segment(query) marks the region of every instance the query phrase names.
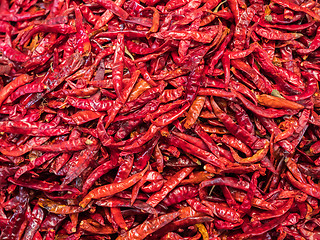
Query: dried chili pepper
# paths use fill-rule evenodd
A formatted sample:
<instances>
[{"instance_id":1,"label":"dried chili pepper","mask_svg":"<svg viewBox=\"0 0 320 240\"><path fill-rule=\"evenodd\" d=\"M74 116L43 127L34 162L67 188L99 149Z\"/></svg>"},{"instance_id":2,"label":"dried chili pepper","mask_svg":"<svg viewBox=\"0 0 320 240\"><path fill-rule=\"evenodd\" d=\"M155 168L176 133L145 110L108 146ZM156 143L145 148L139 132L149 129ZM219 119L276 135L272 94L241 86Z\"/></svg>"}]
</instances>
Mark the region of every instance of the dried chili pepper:
<instances>
[{"instance_id":1,"label":"dried chili pepper","mask_svg":"<svg viewBox=\"0 0 320 240\"><path fill-rule=\"evenodd\" d=\"M0 195L0 239L207 239L318 239L320 223L318 217L320 145L319 90L318 86L320 49L319 4L315 1L274 0L270 3L259 0L207 0L170 0L165 2L157 0L103 0L81 1L3 0L1 4L0 21Z\"/></svg>"}]
</instances>

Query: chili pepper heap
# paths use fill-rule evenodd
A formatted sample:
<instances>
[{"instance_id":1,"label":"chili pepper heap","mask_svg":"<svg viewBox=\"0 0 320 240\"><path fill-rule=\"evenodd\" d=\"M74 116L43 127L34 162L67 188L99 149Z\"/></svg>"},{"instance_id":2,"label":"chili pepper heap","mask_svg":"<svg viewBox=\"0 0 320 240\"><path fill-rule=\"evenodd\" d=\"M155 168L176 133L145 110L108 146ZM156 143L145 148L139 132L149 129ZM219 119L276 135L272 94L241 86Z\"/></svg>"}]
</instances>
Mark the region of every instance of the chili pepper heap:
<instances>
[{"instance_id":1,"label":"chili pepper heap","mask_svg":"<svg viewBox=\"0 0 320 240\"><path fill-rule=\"evenodd\" d=\"M94 0L78 1L1 0L0 8L0 240L29 240L78 239L91 240L114 239L120 240L145 239L178 240L301 239L320 240L320 93L318 84L320 77L320 4L313 0L140 0Z\"/></svg>"}]
</instances>

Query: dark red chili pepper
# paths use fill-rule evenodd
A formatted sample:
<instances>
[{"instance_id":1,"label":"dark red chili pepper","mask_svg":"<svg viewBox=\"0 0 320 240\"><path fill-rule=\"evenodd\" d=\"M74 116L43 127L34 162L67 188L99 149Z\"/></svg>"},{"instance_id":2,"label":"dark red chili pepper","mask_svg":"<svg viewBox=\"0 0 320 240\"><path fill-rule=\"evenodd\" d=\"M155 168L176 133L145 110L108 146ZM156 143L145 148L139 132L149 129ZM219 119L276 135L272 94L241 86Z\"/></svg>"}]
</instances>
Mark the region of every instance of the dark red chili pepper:
<instances>
[{"instance_id":1,"label":"dark red chili pepper","mask_svg":"<svg viewBox=\"0 0 320 240\"><path fill-rule=\"evenodd\" d=\"M188 227L192 225L197 224L209 222L213 222L213 218L208 216L201 216L199 217L189 217L177 220L168 224L164 227L155 232L152 236L152 238L157 238L163 236L165 233L175 231L179 229L179 228L183 228Z\"/></svg>"},{"instance_id":2,"label":"dark red chili pepper","mask_svg":"<svg viewBox=\"0 0 320 240\"><path fill-rule=\"evenodd\" d=\"M89 166L91 162L95 157L98 152L99 145L96 143L91 144L88 148L81 151L78 157L74 158L71 159L68 164L69 164L69 168L64 179L63 180L62 184L64 185L68 184L74 180L76 178Z\"/></svg>"},{"instance_id":3,"label":"dark red chili pepper","mask_svg":"<svg viewBox=\"0 0 320 240\"><path fill-rule=\"evenodd\" d=\"M313 186L309 184L305 183L301 183L297 180L294 177L290 172L287 172L286 175L288 179L291 183L294 186L300 190L314 197L319 199L320 198L318 190L318 186L313 185Z\"/></svg>"},{"instance_id":4,"label":"dark red chili pepper","mask_svg":"<svg viewBox=\"0 0 320 240\"><path fill-rule=\"evenodd\" d=\"M21 228L23 229L26 227L22 225L27 218L26 213L28 205L29 197L28 193L22 188L21 189L20 187L19 192L18 204L13 214L10 218L8 224L3 228L1 232L0 239L16 239L20 237L22 236L19 236Z\"/></svg>"},{"instance_id":5,"label":"dark red chili pepper","mask_svg":"<svg viewBox=\"0 0 320 240\"><path fill-rule=\"evenodd\" d=\"M24 187L31 188L29 189L42 190L48 192L65 191L69 191L73 193L78 193L79 195L80 191L79 190L73 187L69 186L62 186L56 183L52 183L38 180L32 179L16 179L10 178L7 180L11 182L14 184Z\"/></svg>"},{"instance_id":6,"label":"dark red chili pepper","mask_svg":"<svg viewBox=\"0 0 320 240\"><path fill-rule=\"evenodd\" d=\"M104 200L100 200L95 203L96 204L99 206L106 207L126 207L139 209L142 211L144 211L151 214L157 214L158 212L158 211L149 205L144 202L140 200L136 200L132 205L129 200L113 197L110 198Z\"/></svg>"},{"instance_id":7,"label":"dark red chili pepper","mask_svg":"<svg viewBox=\"0 0 320 240\"><path fill-rule=\"evenodd\" d=\"M98 179L103 175L107 173L118 165L117 162L111 161L111 160L104 163L98 167L93 171L91 173L86 180L83 185L83 188L82 190L85 194L90 189L97 179Z\"/></svg>"}]
</instances>

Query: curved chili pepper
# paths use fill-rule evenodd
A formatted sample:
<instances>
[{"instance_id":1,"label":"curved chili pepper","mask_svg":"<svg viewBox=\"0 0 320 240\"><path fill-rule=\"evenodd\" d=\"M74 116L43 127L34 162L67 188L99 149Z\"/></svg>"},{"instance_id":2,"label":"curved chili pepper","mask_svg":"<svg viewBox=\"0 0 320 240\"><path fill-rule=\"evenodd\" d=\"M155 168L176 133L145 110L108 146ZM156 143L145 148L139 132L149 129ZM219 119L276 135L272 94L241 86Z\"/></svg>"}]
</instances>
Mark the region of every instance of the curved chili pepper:
<instances>
[{"instance_id":1,"label":"curved chili pepper","mask_svg":"<svg viewBox=\"0 0 320 240\"><path fill-rule=\"evenodd\" d=\"M5 86L5 87L0 90L0 107L4 101L18 88L23 85L32 81L34 79L29 76L25 74L24 74L17 77L11 82Z\"/></svg>"},{"instance_id":2,"label":"curved chili pepper","mask_svg":"<svg viewBox=\"0 0 320 240\"><path fill-rule=\"evenodd\" d=\"M168 139L169 143L179 148L180 148L188 153L193 155L201 159L202 160L211 164L218 167L223 168L230 163L229 162L227 159L223 158L221 158L218 160L216 156L208 152L189 143L179 138L174 136L170 136Z\"/></svg>"},{"instance_id":3,"label":"curved chili pepper","mask_svg":"<svg viewBox=\"0 0 320 240\"><path fill-rule=\"evenodd\" d=\"M144 170L130 177L119 183L114 183L96 188L89 192L82 200L79 204L82 208L83 207L87 206L89 202L93 199L97 199L105 197L110 196L118 192L120 192L130 187L140 180L143 176L147 170L149 166L147 166Z\"/></svg>"},{"instance_id":4,"label":"curved chili pepper","mask_svg":"<svg viewBox=\"0 0 320 240\"><path fill-rule=\"evenodd\" d=\"M233 223L237 223L241 221L240 214L234 210L223 205L211 202L205 200L201 202L208 207L213 213L215 215L220 218L225 219L223 220L229 221Z\"/></svg>"},{"instance_id":5,"label":"curved chili pepper","mask_svg":"<svg viewBox=\"0 0 320 240\"><path fill-rule=\"evenodd\" d=\"M281 110L269 108L265 109L258 107L253 104L245 98L239 93L235 92L236 95L241 101L245 106L247 108L256 114L262 117L270 118L274 118L281 117L285 115L292 115L296 112L293 110L287 109L289 110L281 109Z\"/></svg>"},{"instance_id":6,"label":"curved chili pepper","mask_svg":"<svg viewBox=\"0 0 320 240\"><path fill-rule=\"evenodd\" d=\"M283 108L295 110L299 110L304 109L304 106L300 104L294 102L281 98L269 95L263 94L256 96L259 103L259 104L267 107L276 108Z\"/></svg>"},{"instance_id":7,"label":"curved chili pepper","mask_svg":"<svg viewBox=\"0 0 320 240\"><path fill-rule=\"evenodd\" d=\"M240 181L237 179L230 177L220 177L218 178L210 179L203 181L200 185L200 189L206 187L216 185L230 186L230 187L246 191L248 191L249 187L249 183L245 181L244 180ZM255 196L259 196L260 195L258 191L256 191L255 194Z\"/></svg>"},{"instance_id":8,"label":"curved chili pepper","mask_svg":"<svg viewBox=\"0 0 320 240\"><path fill-rule=\"evenodd\" d=\"M317 74L312 74L309 72L303 72L302 75L306 77L308 80L308 84L305 90L305 91L298 95L288 96L284 95L284 97L288 100L294 101L303 100L311 97L315 92L317 88L317 83L318 81Z\"/></svg>"},{"instance_id":9,"label":"curved chili pepper","mask_svg":"<svg viewBox=\"0 0 320 240\"><path fill-rule=\"evenodd\" d=\"M294 177L289 171L288 173L287 171L286 176L288 179L292 184L292 185L296 187L303 192L305 192L307 194L319 199L320 198L317 186L313 186L309 184L305 183L301 183L297 180Z\"/></svg>"},{"instance_id":10,"label":"curved chili pepper","mask_svg":"<svg viewBox=\"0 0 320 240\"><path fill-rule=\"evenodd\" d=\"M163 201L167 206L173 205L177 203L181 202L188 199L196 197L198 194L198 188L190 185L186 185L188 186L182 186L178 187L171 191Z\"/></svg>"},{"instance_id":11,"label":"curved chili pepper","mask_svg":"<svg viewBox=\"0 0 320 240\"><path fill-rule=\"evenodd\" d=\"M239 163L246 164L255 163L261 161L267 154L269 150L269 144L270 143L266 144L264 148L257 151L253 156L246 158L241 158L231 147L230 150L234 159Z\"/></svg>"},{"instance_id":12,"label":"curved chili pepper","mask_svg":"<svg viewBox=\"0 0 320 240\"><path fill-rule=\"evenodd\" d=\"M276 210L271 211L264 213L255 212L251 213L253 219L258 221L263 220L269 219L282 216L283 215L287 212L288 212L291 207L292 207L294 200L295 199L291 198L286 202L284 203L283 207L279 208Z\"/></svg>"},{"instance_id":13,"label":"curved chili pepper","mask_svg":"<svg viewBox=\"0 0 320 240\"><path fill-rule=\"evenodd\" d=\"M300 6L294 3L290 2L286 0L276 0L275 3L280 4L278 5L286 7L294 11L299 11L304 12L312 17L317 21L320 21L320 19L318 15L317 15L312 11L306 7Z\"/></svg>"},{"instance_id":14,"label":"curved chili pepper","mask_svg":"<svg viewBox=\"0 0 320 240\"><path fill-rule=\"evenodd\" d=\"M152 220L146 221L140 225L130 230L124 234L119 236L116 240L133 239L143 239L150 234L156 231L171 222L176 218L177 218L179 214L178 212L173 212L175 213L170 213L159 217Z\"/></svg>"},{"instance_id":15,"label":"curved chili pepper","mask_svg":"<svg viewBox=\"0 0 320 240\"><path fill-rule=\"evenodd\" d=\"M246 131L246 130L239 126L235 124L231 118L219 108L219 107L211 97L211 104L217 117L222 121L225 126L234 136L238 138L242 141L244 142L251 147L255 147L253 146L258 142L258 138L252 135Z\"/></svg>"},{"instance_id":16,"label":"curved chili pepper","mask_svg":"<svg viewBox=\"0 0 320 240\"><path fill-rule=\"evenodd\" d=\"M293 176L298 180L299 180L299 182L307 184L306 178L303 175L300 171L297 164L290 158L286 158L285 161L287 167Z\"/></svg>"},{"instance_id":17,"label":"curved chili pepper","mask_svg":"<svg viewBox=\"0 0 320 240\"><path fill-rule=\"evenodd\" d=\"M184 168L178 172L167 181L164 185L160 191L150 196L150 197L147 201L148 204L154 207L164 199L168 193L174 189L182 180L192 172L194 168L192 167L186 167L188 168Z\"/></svg>"},{"instance_id":18,"label":"curved chili pepper","mask_svg":"<svg viewBox=\"0 0 320 240\"><path fill-rule=\"evenodd\" d=\"M182 219L177 220L172 222L168 224L164 227L155 232L152 236L154 238L158 238L164 235L165 233L175 231L180 228L183 227L187 227L192 225L197 224L208 222L212 222L213 220L213 218L208 216L203 216L199 217L190 217Z\"/></svg>"}]
</instances>

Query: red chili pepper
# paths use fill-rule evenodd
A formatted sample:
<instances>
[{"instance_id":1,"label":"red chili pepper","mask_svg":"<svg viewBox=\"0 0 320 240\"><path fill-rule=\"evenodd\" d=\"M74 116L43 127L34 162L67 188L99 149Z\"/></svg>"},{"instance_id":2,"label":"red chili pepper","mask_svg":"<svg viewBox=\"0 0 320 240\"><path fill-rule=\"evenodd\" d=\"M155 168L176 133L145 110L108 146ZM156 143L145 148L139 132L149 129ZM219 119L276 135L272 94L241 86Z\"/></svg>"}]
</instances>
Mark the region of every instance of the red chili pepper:
<instances>
[{"instance_id":1,"label":"red chili pepper","mask_svg":"<svg viewBox=\"0 0 320 240\"><path fill-rule=\"evenodd\" d=\"M249 133L244 129L241 127L236 125L229 116L222 111L212 98L211 99L211 104L213 108L215 113L220 120L221 121L222 121L226 128L236 137L247 144L251 147L252 147L259 142L257 138Z\"/></svg>"},{"instance_id":2,"label":"red chili pepper","mask_svg":"<svg viewBox=\"0 0 320 240\"><path fill-rule=\"evenodd\" d=\"M146 221L140 225L133 229L132 229L124 234L119 236L117 239L119 240L124 239L142 239L171 222L180 215L176 212L175 213L171 213L164 215L161 216L152 220Z\"/></svg>"},{"instance_id":3,"label":"red chili pepper","mask_svg":"<svg viewBox=\"0 0 320 240\"><path fill-rule=\"evenodd\" d=\"M98 201L95 203L99 206L106 207L124 207L140 209L141 210L151 214L158 214L158 211L149 205L144 202L140 200L136 200L132 205L129 200L113 197L112 197L107 199Z\"/></svg>"},{"instance_id":4,"label":"red chili pepper","mask_svg":"<svg viewBox=\"0 0 320 240\"><path fill-rule=\"evenodd\" d=\"M289 110L281 109L281 110L270 108L266 109L262 109L262 108L256 106L245 98L239 93L235 92L236 95L241 101L245 106L247 108L256 114L262 117L270 118L274 118L281 117L285 115L291 115L295 112L293 110L287 109Z\"/></svg>"},{"instance_id":5,"label":"red chili pepper","mask_svg":"<svg viewBox=\"0 0 320 240\"><path fill-rule=\"evenodd\" d=\"M98 167L93 171L91 173L88 177L84 183L82 191L85 193L90 189L97 179L101 178L100 177L108 172L117 166L117 163L116 163L112 161L107 161Z\"/></svg>"},{"instance_id":6,"label":"red chili pepper","mask_svg":"<svg viewBox=\"0 0 320 240\"><path fill-rule=\"evenodd\" d=\"M301 183L297 180L294 177L290 172L287 172L286 175L288 179L291 183L291 184L307 194L308 194L314 197L319 199L320 197L318 193L318 188L317 186L313 186L309 184L305 183Z\"/></svg>"},{"instance_id":7,"label":"red chili pepper","mask_svg":"<svg viewBox=\"0 0 320 240\"><path fill-rule=\"evenodd\" d=\"M195 224L205 223L208 222L212 222L213 220L213 218L211 217L205 216L202 216L198 217L189 217L177 220L168 224L164 227L153 234L152 237L157 238L158 238L164 235L165 233L175 231L179 229L179 228L183 228L191 226Z\"/></svg>"},{"instance_id":8,"label":"red chili pepper","mask_svg":"<svg viewBox=\"0 0 320 240\"><path fill-rule=\"evenodd\" d=\"M237 223L241 221L240 214L234 210L225 206L211 202L205 201L205 200L201 202L208 207L213 213L216 216L223 219L224 220L229 221L233 223Z\"/></svg>"},{"instance_id":9,"label":"red chili pepper","mask_svg":"<svg viewBox=\"0 0 320 240\"><path fill-rule=\"evenodd\" d=\"M174 188L188 175L192 172L194 168L190 167L188 167L183 169L178 172L167 181L164 185L160 191L152 195L151 196L147 201L147 203L154 207L162 200L163 200L170 191Z\"/></svg>"},{"instance_id":10,"label":"red chili pepper","mask_svg":"<svg viewBox=\"0 0 320 240\"><path fill-rule=\"evenodd\" d=\"M179 148L180 148L188 153L193 155L206 162L218 167L223 168L230 163L228 160L223 158L218 159L216 156L202 149L183 140L179 138L174 136L170 136L168 139L169 143Z\"/></svg>"},{"instance_id":11,"label":"red chili pepper","mask_svg":"<svg viewBox=\"0 0 320 240\"><path fill-rule=\"evenodd\" d=\"M89 202L93 199L99 199L108 196L110 196L116 193L126 189L130 187L140 180L143 176L147 170L149 166L147 166L144 170L130 177L119 183L115 183L107 185L102 186L98 188L96 188L89 192L82 200L79 205L83 207L87 206Z\"/></svg>"}]
</instances>

